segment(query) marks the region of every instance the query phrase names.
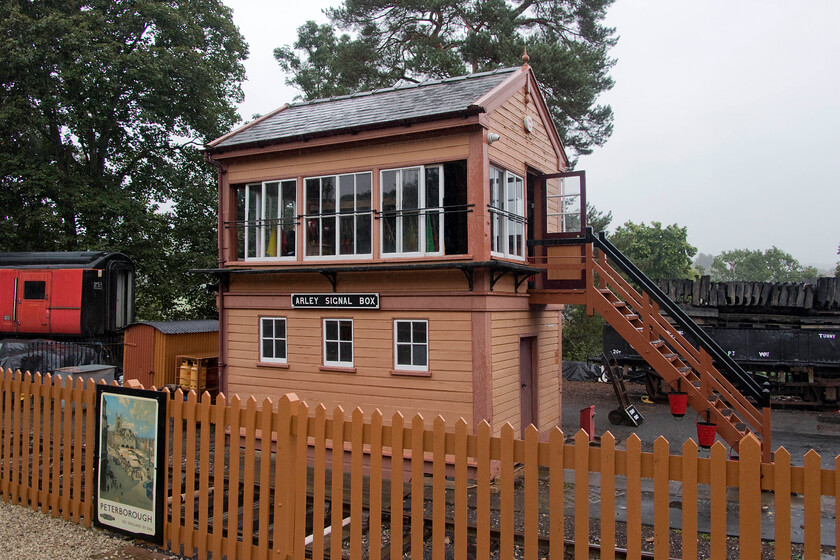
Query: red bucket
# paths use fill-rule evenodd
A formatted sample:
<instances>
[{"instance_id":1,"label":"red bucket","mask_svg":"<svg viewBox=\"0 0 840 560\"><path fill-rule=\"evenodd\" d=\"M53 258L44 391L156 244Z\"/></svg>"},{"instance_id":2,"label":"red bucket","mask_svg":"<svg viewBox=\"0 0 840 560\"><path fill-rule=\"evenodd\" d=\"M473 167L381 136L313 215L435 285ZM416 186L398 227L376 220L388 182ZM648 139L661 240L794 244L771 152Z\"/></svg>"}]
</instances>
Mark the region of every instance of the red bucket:
<instances>
[{"instance_id":1,"label":"red bucket","mask_svg":"<svg viewBox=\"0 0 840 560\"><path fill-rule=\"evenodd\" d=\"M711 447L714 442L716 433L716 425L717 424L703 421L696 422L698 434L698 443L700 447L707 448Z\"/></svg>"},{"instance_id":2,"label":"red bucket","mask_svg":"<svg viewBox=\"0 0 840 560\"><path fill-rule=\"evenodd\" d=\"M677 418L682 418L686 413L688 398L688 394L684 392L672 392L668 394L671 415Z\"/></svg>"}]
</instances>

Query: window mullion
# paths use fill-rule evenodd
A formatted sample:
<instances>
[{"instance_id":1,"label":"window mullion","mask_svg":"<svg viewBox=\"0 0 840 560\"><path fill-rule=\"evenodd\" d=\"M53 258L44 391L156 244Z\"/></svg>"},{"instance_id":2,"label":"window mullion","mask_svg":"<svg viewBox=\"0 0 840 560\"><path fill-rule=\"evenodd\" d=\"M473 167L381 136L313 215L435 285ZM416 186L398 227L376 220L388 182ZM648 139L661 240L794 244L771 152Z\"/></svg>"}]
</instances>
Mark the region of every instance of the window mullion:
<instances>
[{"instance_id":1,"label":"window mullion","mask_svg":"<svg viewBox=\"0 0 840 560\"><path fill-rule=\"evenodd\" d=\"M257 256L261 258L266 256L266 243L265 245L266 229L269 227L266 221L266 217L265 215L267 203L267 186L266 182L261 182L260 215L257 239Z\"/></svg>"},{"instance_id":2,"label":"window mullion","mask_svg":"<svg viewBox=\"0 0 840 560\"><path fill-rule=\"evenodd\" d=\"M396 209L395 236L396 254L403 254L403 214L403 170L397 170L396 175Z\"/></svg>"},{"instance_id":3,"label":"window mullion","mask_svg":"<svg viewBox=\"0 0 840 560\"><path fill-rule=\"evenodd\" d=\"M318 239L317 256L323 256L323 246L324 242L323 229L323 202L324 198L323 194L324 184L323 177L318 177L318 216L316 220L317 225Z\"/></svg>"},{"instance_id":4,"label":"window mullion","mask_svg":"<svg viewBox=\"0 0 840 560\"><path fill-rule=\"evenodd\" d=\"M352 208L352 218L350 218L351 223L352 245L352 254L358 254L357 248L358 238L356 225L358 206L358 200L357 177L355 173L352 176L353 187ZM340 237L341 220L339 220L338 228Z\"/></svg>"},{"instance_id":5,"label":"window mullion","mask_svg":"<svg viewBox=\"0 0 840 560\"><path fill-rule=\"evenodd\" d=\"M418 210L417 219L418 223L417 227L418 237L418 246L417 248L419 253L425 253L426 240L425 233L425 219L427 210L425 200L426 202L426 185L425 168L421 165L418 169Z\"/></svg>"},{"instance_id":6,"label":"window mullion","mask_svg":"<svg viewBox=\"0 0 840 560\"><path fill-rule=\"evenodd\" d=\"M240 218L242 221L242 226L244 230L244 251L243 258L248 260L249 254L249 242L250 238L249 231L250 229L249 224L251 219L250 212L250 185L246 184L244 189L245 193L244 200L244 215Z\"/></svg>"},{"instance_id":7,"label":"window mullion","mask_svg":"<svg viewBox=\"0 0 840 560\"><path fill-rule=\"evenodd\" d=\"M443 166L441 164L438 168L438 196L437 205L439 209L437 212L438 217L437 224L437 237L439 241L437 249L438 253L445 254L445 249L444 244L445 240L444 235L444 231L445 213L443 209L444 203L445 179Z\"/></svg>"}]
</instances>

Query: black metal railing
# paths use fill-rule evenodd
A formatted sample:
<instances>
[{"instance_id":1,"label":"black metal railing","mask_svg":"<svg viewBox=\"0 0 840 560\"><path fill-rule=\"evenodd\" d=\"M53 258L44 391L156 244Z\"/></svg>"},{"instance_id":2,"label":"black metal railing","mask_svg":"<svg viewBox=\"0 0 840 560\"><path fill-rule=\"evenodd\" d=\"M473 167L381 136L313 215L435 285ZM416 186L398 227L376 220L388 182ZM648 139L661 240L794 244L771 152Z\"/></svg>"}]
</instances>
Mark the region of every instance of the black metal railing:
<instances>
[{"instance_id":1,"label":"black metal railing","mask_svg":"<svg viewBox=\"0 0 840 560\"><path fill-rule=\"evenodd\" d=\"M385 218L426 215L430 215L465 214L473 212L474 204L454 204L456 205L432 206L420 208L393 210L373 210L374 218L378 220Z\"/></svg>"}]
</instances>

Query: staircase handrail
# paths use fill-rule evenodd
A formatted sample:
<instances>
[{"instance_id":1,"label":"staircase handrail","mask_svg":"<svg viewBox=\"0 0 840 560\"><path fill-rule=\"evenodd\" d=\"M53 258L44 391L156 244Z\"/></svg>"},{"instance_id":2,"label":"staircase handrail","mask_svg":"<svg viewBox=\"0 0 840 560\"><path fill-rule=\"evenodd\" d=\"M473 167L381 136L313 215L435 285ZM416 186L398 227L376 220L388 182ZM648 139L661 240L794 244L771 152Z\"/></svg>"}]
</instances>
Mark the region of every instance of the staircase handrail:
<instances>
[{"instance_id":1,"label":"staircase handrail","mask_svg":"<svg viewBox=\"0 0 840 560\"><path fill-rule=\"evenodd\" d=\"M727 367L729 372L742 384L748 394L763 406L769 406L769 393L739 365L704 331L656 285L653 281L638 268L610 242L606 238L606 233L602 231L595 235L591 226L587 226L585 239L599 249L613 261L618 264L620 269L639 285L643 287L644 291L683 329L690 334L703 345L712 357Z\"/></svg>"}]
</instances>

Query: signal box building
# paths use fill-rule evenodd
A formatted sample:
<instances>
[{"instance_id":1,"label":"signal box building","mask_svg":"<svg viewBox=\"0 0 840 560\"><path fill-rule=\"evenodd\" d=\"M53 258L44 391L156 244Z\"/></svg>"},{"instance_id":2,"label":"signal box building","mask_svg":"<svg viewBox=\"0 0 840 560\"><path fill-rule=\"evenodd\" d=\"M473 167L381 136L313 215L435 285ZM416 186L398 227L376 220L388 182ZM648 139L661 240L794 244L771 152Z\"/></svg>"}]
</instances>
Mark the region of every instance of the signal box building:
<instances>
[{"instance_id":1,"label":"signal box building","mask_svg":"<svg viewBox=\"0 0 840 560\"><path fill-rule=\"evenodd\" d=\"M205 149L219 176L219 268L208 272L219 276L221 389L227 393L277 398L288 391L309 402L393 413L423 414L429 424L437 414L452 422L462 416L473 427L486 418L497 433L506 421L520 430L532 422L545 436L561 419L561 306L532 301L528 289L541 271L528 260L540 246L529 242L545 232L548 221L581 224L580 193L564 200L559 175L568 162L532 69L524 66L322 100L288 104L210 143Z\"/></svg>"}]
</instances>

